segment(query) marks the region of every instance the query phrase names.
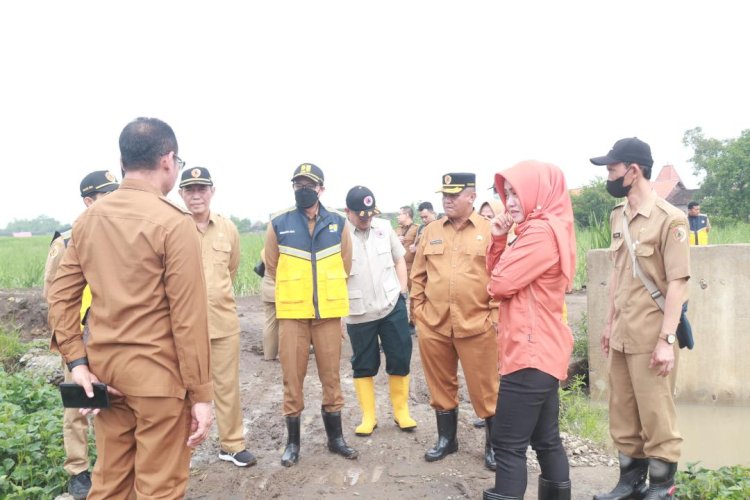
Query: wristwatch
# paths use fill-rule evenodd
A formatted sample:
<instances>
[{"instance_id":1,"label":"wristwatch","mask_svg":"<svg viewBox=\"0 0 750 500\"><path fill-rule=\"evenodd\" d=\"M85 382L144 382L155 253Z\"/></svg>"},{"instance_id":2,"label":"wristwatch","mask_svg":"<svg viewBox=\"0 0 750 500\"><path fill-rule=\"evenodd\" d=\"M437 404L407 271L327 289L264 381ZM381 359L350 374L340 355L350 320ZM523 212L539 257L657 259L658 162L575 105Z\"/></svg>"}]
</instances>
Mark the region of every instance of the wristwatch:
<instances>
[{"instance_id":1,"label":"wristwatch","mask_svg":"<svg viewBox=\"0 0 750 500\"><path fill-rule=\"evenodd\" d=\"M89 365L87 357L82 357L74 360L68 363L67 364L68 370L72 372L73 368L77 366L84 365Z\"/></svg>"},{"instance_id":2,"label":"wristwatch","mask_svg":"<svg viewBox=\"0 0 750 500\"><path fill-rule=\"evenodd\" d=\"M663 333L658 337L666 341L669 345L673 345L674 344L676 340L676 336L675 334L671 334Z\"/></svg>"}]
</instances>

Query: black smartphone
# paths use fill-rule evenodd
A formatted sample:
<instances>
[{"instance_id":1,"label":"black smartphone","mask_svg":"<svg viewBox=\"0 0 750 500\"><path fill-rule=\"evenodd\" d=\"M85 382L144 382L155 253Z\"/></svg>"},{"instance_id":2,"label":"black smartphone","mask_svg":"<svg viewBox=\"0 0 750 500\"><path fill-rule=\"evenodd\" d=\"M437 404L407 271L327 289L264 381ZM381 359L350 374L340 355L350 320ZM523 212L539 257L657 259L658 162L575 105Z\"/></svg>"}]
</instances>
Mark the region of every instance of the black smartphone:
<instances>
[{"instance_id":1,"label":"black smartphone","mask_svg":"<svg viewBox=\"0 0 750 500\"><path fill-rule=\"evenodd\" d=\"M84 387L74 383L61 383L59 386L64 408L107 408L110 406L108 393L106 384L98 383L93 383L94 398L89 398L84 391Z\"/></svg>"}]
</instances>

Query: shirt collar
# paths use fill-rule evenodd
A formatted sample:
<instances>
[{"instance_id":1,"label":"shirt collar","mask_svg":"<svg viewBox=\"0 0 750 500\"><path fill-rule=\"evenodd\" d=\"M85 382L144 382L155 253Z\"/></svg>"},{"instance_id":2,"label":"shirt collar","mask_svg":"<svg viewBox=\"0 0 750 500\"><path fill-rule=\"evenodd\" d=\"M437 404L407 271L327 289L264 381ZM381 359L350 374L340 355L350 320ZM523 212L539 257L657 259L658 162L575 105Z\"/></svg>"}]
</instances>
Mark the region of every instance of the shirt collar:
<instances>
[{"instance_id":1,"label":"shirt collar","mask_svg":"<svg viewBox=\"0 0 750 500\"><path fill-rule=\"evenodd\" d=\"M155 194L159 196L164 196L159 189L154 186L149 182L143 179L139 179L129 178L125 177L122 181L120 187L122 189L130 189L144 191L149 192Z\"/></svg>"}]
</instances>

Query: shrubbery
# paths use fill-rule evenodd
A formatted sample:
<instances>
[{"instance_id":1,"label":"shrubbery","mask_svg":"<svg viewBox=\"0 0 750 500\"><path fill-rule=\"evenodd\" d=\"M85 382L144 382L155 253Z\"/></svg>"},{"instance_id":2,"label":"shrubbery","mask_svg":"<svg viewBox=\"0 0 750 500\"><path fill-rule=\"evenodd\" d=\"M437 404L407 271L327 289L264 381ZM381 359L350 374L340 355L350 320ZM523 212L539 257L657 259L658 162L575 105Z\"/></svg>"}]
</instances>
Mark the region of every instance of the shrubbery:
<instances>
[{"instance_id":1,"label":"shrubbery","mask_svg":"<svg viewBox=\"0 0 750 500\"><path fill-rule=\"evenodd\" d=\"M676 497L685 500L694 500L713 499L742 500L750 498L750 468L737 465L729 467L724 467L714 470L700 468L696 463L689 463L686 471L678 471L676 480L677 488Z\"/></svg>"},{"instance_id":2,"label":"shrubbery","mask_svg":"<svg viewBox=\"0 0 750 500\"><path fill-rule=\"evenodd\" d=\"M63 410L57 388L40 378L33 378L21 373L8 374L0 367L0 497L10 499L51 498L63 492L68 478L62 466L65 456L62 437L62 418Z\"/></svg>"}]
</instances>

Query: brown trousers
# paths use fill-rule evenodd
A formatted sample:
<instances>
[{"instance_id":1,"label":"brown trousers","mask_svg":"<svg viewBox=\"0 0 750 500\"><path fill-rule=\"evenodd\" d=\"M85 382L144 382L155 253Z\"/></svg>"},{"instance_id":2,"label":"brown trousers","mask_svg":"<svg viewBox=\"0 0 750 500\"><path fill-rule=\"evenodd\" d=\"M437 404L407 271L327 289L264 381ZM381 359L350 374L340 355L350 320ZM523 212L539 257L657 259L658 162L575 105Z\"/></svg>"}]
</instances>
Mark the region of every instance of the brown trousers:
<instances>
[{"instance_id":1,"label":"brown trousers","mask_svg":"<svg viewBox=\"0 0 750 500\"><path fill-rule=\"evenodd\" d=\"M448 337L432 331L421 322L417 326L419 332L418 339L422 364L431 399L430 404L436 410L452 410L458 406L458 361L461 361L467 387L473 408L480 419L494 416L496 407L499 384L496 336L493 328L479 335L462 338Z\"/></svg>"},{"instance_id":2,"label":"brown trousers","mask_svg":"<svg viewBox=\"0 0 750 500\"><path fill-rule=\"evenodd\" d=\"M242 413L240 402L239 381L239 361L240 339L239 334L219 338L211 339L211 366L214 389L214 406L222 450L233 453L245 450Z\"/></svg>"},{"instance_id":3,"label":"brown trousers","mask_svg":"<svg viewBox=\"0 0 750 500\"><path fill-rule=\"evenodd\" d=\"M680 447L682 440L676 425L676 411L673 397L677 367L677 347L675 346L675 367L668 377L658 377L656 369L649 368L651 353L635 354L627 354L611 349L608 358L608 367L610 388L609 403L610 432L616 448L627 456L637 458L659 458L668 462L678 462L680 455Z\"/></svg>"},{"instance_id":4,"label":"brown trousers","mask_svg":"<svg viewBox=\"0 0 750 500\"><path fill-rule=\"evenodd\" d=\"M88 470L90 465L88 454L88 431L89 425L88 418L84 416L75 408L66 408L64 411L63 422L63 442L66 454L66 458L63 466L65 471L72 476ZM63 364L64 382L73 382L72 375L68 369L64 361Z\"/></svg>"},{"instance_id":5,"label":"brown trousers","mask_svg":"<svg viewBox=\"0 0 750 500\"><path fill-rule=\"evenodd\" d=\"M103 410L95 417L97 458L92 477L92 486L87 500L114 499L178 499L184 497L188 482L191 451L186 444L190 432L191 418L189 401L171 397L138 397L128 396L111 398L111 407Z\"/></svg>"},{"instance_id":6,"label":"brown trousers","mask_svg":"<svg viewBox=\"0 0 750 500\"><path fill-rule=\"evenodd\" d=\"M340 317L316 320L279 319L279 357L283 375L284 397L283 412L284 416L298 416L304 408L303 385L307 370L310 344L314 346L316 363L322 388L322 406L325 412L340 411L344 404L343 397L340 386L340 363L342 334Z\"/></svg>"}]
</instances>

